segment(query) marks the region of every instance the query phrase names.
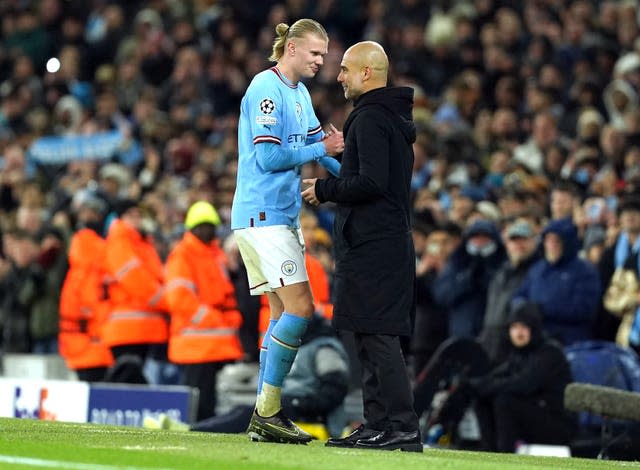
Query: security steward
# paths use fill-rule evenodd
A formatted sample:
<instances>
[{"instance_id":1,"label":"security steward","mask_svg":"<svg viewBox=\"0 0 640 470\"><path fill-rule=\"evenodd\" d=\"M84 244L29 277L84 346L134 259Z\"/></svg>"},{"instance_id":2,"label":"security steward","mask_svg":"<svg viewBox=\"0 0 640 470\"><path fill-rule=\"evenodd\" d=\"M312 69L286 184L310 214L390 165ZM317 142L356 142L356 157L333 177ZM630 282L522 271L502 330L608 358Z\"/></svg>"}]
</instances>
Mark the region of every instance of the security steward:
<instances>
[{"instance_id":1,"label":"security steward","mask_svg":"<svg viewBox=\"0 0 640 470\"><path fill-rule=\"evenodd\" d=\"M101 335L102 326L110 306L106 290L108 278L102 264L105 254L106 242L101 233L107 206L106 202L99 197L91 195L86 197L80 202L76 211L76 219L77 230L71 239L68 255L69 267L60 293L59 343L59 350L68 368L75 371L79 380L91 382L100 381L104 378L107 368L113 364L113 357L109 348L102 342Z\"/></svg>"},{"instance_id":2,"label":"security steward","mask_svg":"<svg viewBox=\"0 0 640 470\"><path fill-rule=\"evenodd\" d=\"M166 345L168 338L168 319L164 283L163 265L152 239L143 228L143 210L137 202L132 200L119 201L115 208L117 216L109 228L106 244L105 267L111 278L109 292L112 308L103 329L103 340L110 347L116 361L109 374L109 381L131 383L148 383L143 373L144 363L152 347Z\"/></svg>"},{"instance_id":3,"label":"security steward","mask_svg":"<svg viewBox=\"0 0 640 470\"><path fill-rule=\"evenodd\" d=\"M243 318L238 308L234 288L227 271L227 259L216 237L216 228L220 223L219 214L209 202L198 201L189 208L184 225L187 230L167 258L165 275L170 316L170 332L168 353L169 361L182 365L183 384L199 389L198 421L215 415L216 397L216 377L219 370L228 363L242 359L243 351L238 333Z\"/></svg>"}]
</instances>

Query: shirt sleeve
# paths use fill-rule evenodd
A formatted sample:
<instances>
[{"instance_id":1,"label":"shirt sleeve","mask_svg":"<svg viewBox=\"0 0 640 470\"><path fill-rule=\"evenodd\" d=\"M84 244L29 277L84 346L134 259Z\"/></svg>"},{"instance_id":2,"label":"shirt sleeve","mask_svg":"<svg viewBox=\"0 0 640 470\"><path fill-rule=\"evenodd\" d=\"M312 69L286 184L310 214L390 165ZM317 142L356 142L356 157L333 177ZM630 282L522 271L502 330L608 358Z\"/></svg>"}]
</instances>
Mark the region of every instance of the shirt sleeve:
<instances>
[{"instance_id":1,"label":"shirt sleeve","mask_svg":"<svg viewBox=\"0 0 640 470\"><path fill-rule=\"evenodd\" d=\"M336 159L330 156L323 156L318 159L318 162L334 176L339 176L341 165Z\"/></svg>"},{"instance_id":2,"label":"shirt sleeve","mask_svg":"<svg viewBox=\"0 0 640 470\"><path fill-rule=\"evenodd\" d=\"M269 142L266 142L256 145L256 157L260 166L267 171L279 171L291 169L302 164L313 161L324 155L324 144L320 142L307 146L295 148L283 148L281 145Z\"/></svg>"},{"instance_id":3,"label":"shirt sleeve","mask_svg":"<svg viewBox=\"0 0 640 470\"><path fill-rule=\"evenodd\" d=\"M250 129L250 133L254 144L265 142L280 144L284 133L284 120L282 96L277 87L267 80L261 80L251 84L247 91L244 103L244 112L247 116Z\"/></svg>"},{"instance_id":4,"label":"shirt sleeve","mask_svg":"<svg viewBox=\"0 0 640 470\"><path fill-rule=\"evenodd\" d=\"M308 162L316 160L325 154L325 148L323 143L318 141L305 146L296 148L283 146L282 142L285 131L284 105L282 95L274 84L267 82L260 82L251 86L247 93L244 112L247 114L250 125L252 141L256 149L256 157L260 166L267 171L279 171L291 169ZM315 131L321 138L322 130L316 117L315 122L319 131Z\"/></svg>"}]
</instances>

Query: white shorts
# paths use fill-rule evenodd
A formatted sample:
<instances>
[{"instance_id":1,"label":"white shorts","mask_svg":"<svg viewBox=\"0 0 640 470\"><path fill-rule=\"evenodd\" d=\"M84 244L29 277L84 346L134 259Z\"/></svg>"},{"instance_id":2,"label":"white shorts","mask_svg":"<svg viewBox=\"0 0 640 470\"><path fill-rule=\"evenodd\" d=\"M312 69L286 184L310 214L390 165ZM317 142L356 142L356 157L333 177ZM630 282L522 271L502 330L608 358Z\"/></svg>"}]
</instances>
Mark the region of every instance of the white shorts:
<instances>
[{"instance_id":1,"label":"white shorts","mask_svg":"<svg viewBox=\"0 0 640 470\"><path fill-rule=\"evenodd\" d=\"M278 288L297 283L308 281L304 255L305 249L304 241L301 230L282 225L274 226L252 227L234 230L234 236L247 271L250 291L250 295L258 295L268 292L272 292Z\"/></svg>"}]
</instances>

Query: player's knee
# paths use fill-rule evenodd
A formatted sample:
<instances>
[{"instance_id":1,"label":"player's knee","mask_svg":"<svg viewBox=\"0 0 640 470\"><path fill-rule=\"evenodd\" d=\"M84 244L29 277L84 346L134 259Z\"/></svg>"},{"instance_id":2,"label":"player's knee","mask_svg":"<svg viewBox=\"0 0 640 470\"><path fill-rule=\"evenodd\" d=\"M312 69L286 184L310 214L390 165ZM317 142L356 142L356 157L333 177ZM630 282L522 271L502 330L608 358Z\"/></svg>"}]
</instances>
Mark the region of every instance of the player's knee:
<instances>
[{"instance_id":1,"label":"player's knee","mask_svg":"<svg viewBox=\"0 0 640 470\"><path fill-rule=\"evenodd\" d=\"M315 308L312 302L295 302L287 309L286 307L285 310L287 312L303 318L309 319L313 315Z\"/></svg>"},{"instance_id":2,"label":"player's knee","mask_svg":"<svg viewBox=\"0 0 640 470\"><path fill-rule=\"evenodd\" d=\"M309 302L302 305L301 304L299 315L307 319L311 318L314 312L315 308L313 304L314 303Z\"/></svg>"}]
</instances>

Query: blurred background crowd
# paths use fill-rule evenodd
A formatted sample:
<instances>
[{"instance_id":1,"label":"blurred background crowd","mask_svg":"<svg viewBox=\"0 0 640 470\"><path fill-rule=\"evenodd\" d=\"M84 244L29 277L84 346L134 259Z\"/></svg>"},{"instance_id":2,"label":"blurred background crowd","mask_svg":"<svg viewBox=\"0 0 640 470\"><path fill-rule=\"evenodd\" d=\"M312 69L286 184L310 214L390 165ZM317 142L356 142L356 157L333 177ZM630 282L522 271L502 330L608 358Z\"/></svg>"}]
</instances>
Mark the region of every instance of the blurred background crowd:
<instances>
[{"instance_id":1,"label":"blurred background crowd","mask_svg":"<svg viewBox=\"0 0 640 470\"><path fill-rule=\"evenodd\" d=\"M620 318L604 308L603 298L615 268L620 266L619 233L640 234L640 135L640 7L637 0L315 0L261 1L171 0L5 0L0 3L0 204L3 349L8 352L56 352L58 295L65 275L66 250L84 197L99 196L112 211L123 200L141 201L143 230L152 237L162 260L182 235L185 212L194 201L208 200L222 217L217 236L227 249L231 271L239 269L228 226L237 166L237 126L240 100L252 76L267 67L276 24L310 16L324 25L330 35L329 52L317 77L307 83L320 121L341 128L351 108L336 80L343 51L359 40L378 40L389 54L392 84L411 86L415 91L414 117L418 130L413 178L414 235L419 288L416 332L407 347L419 371L442 341L452 336L483 336L496 315L511 299L498 298L505 291L490 284L499 273L504 284L510 279L503 262L514 270L535 255L552 266L532 274L520 292L508 291L542 306L545 328L566 345L585 339L617 340ZM308 209L307 245L331 278L331 205ZM628 320L622 344L640 347L640 334ZM584 294L554 289L569 275L585 288ZM21 311L17 336L6 329L7 317ZM303 169L303 177L324 176L323 168L310 164ZM561 257L574 263L554 274L553 267ZM503 327L504 317L492 326Z\"/></svg>"}]
</instances>

